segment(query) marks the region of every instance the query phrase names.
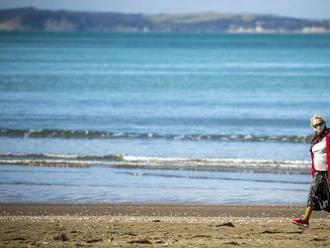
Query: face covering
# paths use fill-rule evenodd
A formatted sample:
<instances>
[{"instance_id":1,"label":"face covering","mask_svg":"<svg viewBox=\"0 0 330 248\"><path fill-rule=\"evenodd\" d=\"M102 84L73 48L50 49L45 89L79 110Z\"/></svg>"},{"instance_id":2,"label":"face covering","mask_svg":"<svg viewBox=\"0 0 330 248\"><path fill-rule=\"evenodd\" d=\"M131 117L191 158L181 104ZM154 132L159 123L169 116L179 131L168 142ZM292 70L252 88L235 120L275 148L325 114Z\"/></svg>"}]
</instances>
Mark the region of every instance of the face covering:
<instances>
[{"instance_id":1,"label":"face covering","mask_svg":"<svg viewBox=\"0 0 330 248\"><path fill-rule=\"evenodd\" d=\"M325 127L325 122L323 125L316 127L318 128L313 128L316 133L321 133L323 131Z\"/></svg>"}]
</instances>

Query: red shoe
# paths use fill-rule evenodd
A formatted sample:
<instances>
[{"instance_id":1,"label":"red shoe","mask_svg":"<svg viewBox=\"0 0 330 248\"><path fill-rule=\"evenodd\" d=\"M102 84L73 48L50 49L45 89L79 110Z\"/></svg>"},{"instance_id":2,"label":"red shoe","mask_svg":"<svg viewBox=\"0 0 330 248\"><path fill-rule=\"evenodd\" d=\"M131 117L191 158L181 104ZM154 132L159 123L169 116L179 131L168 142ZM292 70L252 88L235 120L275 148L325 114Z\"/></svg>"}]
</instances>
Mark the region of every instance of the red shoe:
<instances>
[{"instance_id":1,"label":"red shoe","mask_svg":"<svg viewBox=\"0 0 330 248\"><path fill-rule=\"evenodd\" d=\"M309 221L305 221L301 218L294 218L296 219L292 219L291 222L299 226L307 228L309 227Z\"/></svg>"}]
</instances>

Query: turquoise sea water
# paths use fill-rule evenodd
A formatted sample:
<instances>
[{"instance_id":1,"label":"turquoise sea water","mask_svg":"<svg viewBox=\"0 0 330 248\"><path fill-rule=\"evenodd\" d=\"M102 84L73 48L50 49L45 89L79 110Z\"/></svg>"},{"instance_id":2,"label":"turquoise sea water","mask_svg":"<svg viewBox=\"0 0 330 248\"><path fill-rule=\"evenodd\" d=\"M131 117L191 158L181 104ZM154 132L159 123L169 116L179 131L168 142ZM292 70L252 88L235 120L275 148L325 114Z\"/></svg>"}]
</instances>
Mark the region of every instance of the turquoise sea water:
<instances>
[{"instance_id":1,"label":"turquoise sea water","mask_svg":"<svg viewBox=\"0 0 330 248\"><path fill-rule=\"evenodd\" d=\"M328 95L330 83L330 35L232 34L163 34L87 33L47 33L1 32L0 40L0 159L9 153L15 156L21 154L33 154L37 157L51 153L63 158L67 155L105 156L119 153L134 156L202 158L221 158L283 160L309 160L308 144L311 133L309 118L314 112L319 112L330 118L330 99ZM137 199L123 197L120 201L147 201L144 197ZM1 174L0 183L10 175ZM264 202L273 202L265 196ZM210 183L209 179L204 179L206 185ZM36 201L44 199L38 196ZM300 196L294 200L299 202ZM20 173L9 172L14 175ZM12 186L16 180L14 176Z\"/></svg>"}]
</instances>

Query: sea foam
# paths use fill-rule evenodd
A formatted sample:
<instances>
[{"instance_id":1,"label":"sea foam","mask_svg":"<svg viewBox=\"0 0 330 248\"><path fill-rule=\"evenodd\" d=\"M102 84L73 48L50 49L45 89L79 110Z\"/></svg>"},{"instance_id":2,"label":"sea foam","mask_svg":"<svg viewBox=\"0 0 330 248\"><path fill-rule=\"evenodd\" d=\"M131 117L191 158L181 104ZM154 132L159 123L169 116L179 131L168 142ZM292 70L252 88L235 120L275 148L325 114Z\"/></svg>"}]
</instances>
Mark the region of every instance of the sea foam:
<instances>
[{"instance_id":1,"label":"sea foam","mask_svg":"<svg viewBox=\"0 0 330 248\"><path fill-rule=\"evenodd\" d=\"M98 156L86 156L59 154L30 154L8 153L2 153L0 156L0 164L28 165L39 166L83 167L96 166L106 166L128 168L161 169L192 170L207 171L239 171L258 172L281 173L308 173L310 166L310 162L302 160L275 160L241 159L217 158L187 157L174 157L140 156L134 156L122 154L117 154Z\"/></svg>"}]
</instances>

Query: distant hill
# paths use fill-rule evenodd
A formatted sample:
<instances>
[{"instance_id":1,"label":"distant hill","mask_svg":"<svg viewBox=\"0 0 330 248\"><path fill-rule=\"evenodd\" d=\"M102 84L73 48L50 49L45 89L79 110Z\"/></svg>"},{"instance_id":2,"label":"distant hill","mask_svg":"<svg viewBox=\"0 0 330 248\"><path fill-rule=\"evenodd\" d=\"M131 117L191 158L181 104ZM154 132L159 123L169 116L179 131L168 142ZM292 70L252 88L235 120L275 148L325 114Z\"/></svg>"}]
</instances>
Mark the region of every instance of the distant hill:
<instances>
[{"instance_id":1,"label":"distant hill","mask_svg":"<svg viewBox=\"0 0 330 248\"><path fill-rule=\"evenodd\" d=\"M234 14L225 14L212 12L189 14L163 14L157 15L129 14L110 12L67 11L63 10L54 11L48 10L42 10L29 7L27 8L5 9L0 10L0 30L39 31L83 31L106 32L228 32L239 33L239 32L250 33L330 33L330 20L314 20L284 17L272 15Z\"/></svg>"}]
</instances>

